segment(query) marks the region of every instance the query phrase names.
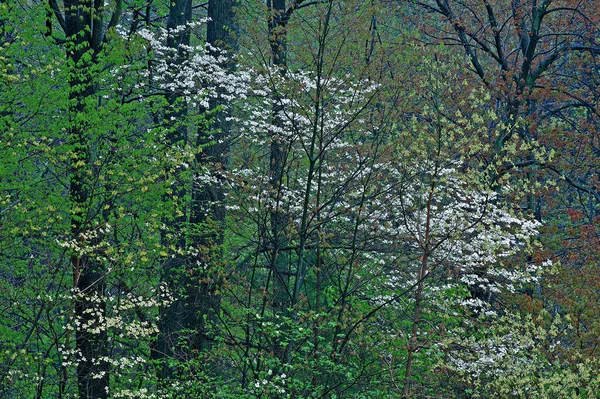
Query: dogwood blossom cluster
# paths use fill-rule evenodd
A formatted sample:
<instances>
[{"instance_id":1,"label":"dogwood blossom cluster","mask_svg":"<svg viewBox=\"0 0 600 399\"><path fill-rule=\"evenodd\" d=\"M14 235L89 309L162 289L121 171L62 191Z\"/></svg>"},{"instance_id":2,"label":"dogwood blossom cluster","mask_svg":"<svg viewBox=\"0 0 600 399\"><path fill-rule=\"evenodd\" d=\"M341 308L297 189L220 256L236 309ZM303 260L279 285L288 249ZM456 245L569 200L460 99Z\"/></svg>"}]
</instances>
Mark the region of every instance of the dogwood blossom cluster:
<instances>
[{"instance_id":1,"label":"dogwood blossom cluster","mask_svg":"<svg viewBox=\"0 0 600 399\"><path fill-rule=\"evenodd\" d=\"M569 317L563 317L543 312L535 318L529 315L511 314L486 318L486 324L481 326L475 334L466 329L460 334L447 336L439 346L447 351L440 365L452 373L470 387L474 397L538 397L542 398L561 397L570 392L576 397L589 395L600 387L600 380L597 375L598 363L596 359L586 359L572 358L572 364L561 364L550 360L570 344L563 342L565 331L573 328Z\"/></svg>"},{"instance_id":2,"label":"dogwood blossom cluster","mask_svg":"<svg viewBox=\"0 0 600 399\"><path fill-rule=\"evenodd\" d=\"M214 47L207 43L193 46L180 45L176 47L169 46L167 38L206 21L199 21L172 30L161 28L154 32L144 28L137 33L146 41L148 50L152 51L151 67L143 72L145 79L140 81L138 89L147 84L154 88L183 98L187 104L193 108L210 109L210 98L223 98L225 107L234 100L243 100L247 95L250 74L244 71L232 72L227 66L231 63L230 55L224 51ZM181 53L187 55L182 58Z\"/></svg>"},{"instance_id":3,"label":"dogwood blossom cluster","mask_svg":"<svg viewBox=\"0 0 600 399\"><path fill-rule=\"evenodd\" d=\"M57 349L62 359L61 366L66 369L75 367L81 362L90 361L96 365L106 365L106 370L110 370L111 375L116 378L126 377L136 373L143 373L147 362L146 357L139 353L132 352L126 348L128 342L153 339L158 332L156 315L157 309L167 307L173 302L173 297L164 284L154 289L150 288L146 294L142 295L130 292L118 293L114 292L106 296L93 295L74 289L70 299L75 302L84 300L87 307L81 314L75 316L71 323L65 326L66 330L75 331L91 339L95 335L106 333L114 351L120 352L119 356L112 355L99 357L95 359L86 359L80 351L63 345ZM156 397L144 389L136 391L126 390L111 392L111 396L127 398L131 397L140 398ZM92 376L92 378L101 378L105 370Z\"/></svg>"},{"instance_id":4,"label":"dogwood blossom cluster","mask_svg":"<svg viewBox=\"0 0 600 399\"><path fill-rule=\"evenodd\" d=\"M294 228L299 228L308 190L310 212L319 213L324 219L345 218L344 213L350 206L352 193L358 181L368 173L366 164L373 159L359 150L360 137L368 133L369 125L366 120L366 109L379 88L377 84L366 80L353 81L349 79L332 77L320 80L312 74L304 71L288 72L282 76L274 69L253 74L251 88L248 93L249 99L241 108L237 117L233 119L239 129L239 135L236 139L248 147L261 151L260 147L275 145L280 147L285 159L283 167L293 173L284 172L284 179L274 192L270 166L266 154L262 162L249 169L243 164L233 166L229 173L231 186L234 190L228 203L229 210L242 210L252 218L280 207L291 218ZM315 164L313 172L318 171L319 185L308 184L314 177L307 174L306 163L311 161ZM317 192L321 192L322 199L328 206L316 202ZM236 199L234 195L237 191L245 193Z\"/></svg>"},{"instance_id":5,"label":"dogwood blossom cluster","mask_svg":"<svg viewBox=\"0 0 600 399\"><path fill-rule=\"evenodd\" d=\"M267 372L263 373L262 378L255 379L249 386L249 390L253 395L260 396L265 396L269 397L271 395L275 396L284 395L286 392L286 383L287 375L283 373L278 374L273 372L270 368Z\"/></svg>"},{"instance_id":6,"label":"dogwood blossom cluster","mask_svg":"<svg viewBox=\"0 0 600 399\"><path fill-rule=\"evenodd\" d=\"M412 278L397 279L392 285L400 284L396 289L405 289L416 283L419 278L425 278L425 285L432 288L437 285L463 286L484 291L490 297L504 290L514 291L516 285L536 282L542 267L532 264L517 268L506 267L503 261L519 251L527 248L538 233L539 222L503 207L498 193L469 181L468 173L451 162L439 167L432 163L424 162L388 170L385 194L373 203L370 217L373 222L362 227L365 233L381 237L388 244L396 247L403 254L395 259L413 264L413 270L422 267L423 256L427 257L424 275L432 274L429 278L414 273ZM471 308L486 308L485 301L480 298L466 298L460 303Z\"/></svg>"},{"instance_id":7,"label":"dogwood blossom cluster","mask_svg":"<svg viewBox=\"0 0 600 399\"><path fill-rule=\"evenodd\" d=\"M363 111L374 94L380 88L377 84L368 80L357 80L332 76L327 78L319 77L307 71L288 71L282 76L276 67L262 71L255 70L243 76L251 76L247 93L248 100L239 111L239 115L234 118L239 124L241 137L256 143L265 143L270 140L278 140L283 145L301 146L304 151L308 150L316 127L323 147L329 150L344 144L342 134L349 131L365 130L367 125Z\"/></svg>"}]
</instances>

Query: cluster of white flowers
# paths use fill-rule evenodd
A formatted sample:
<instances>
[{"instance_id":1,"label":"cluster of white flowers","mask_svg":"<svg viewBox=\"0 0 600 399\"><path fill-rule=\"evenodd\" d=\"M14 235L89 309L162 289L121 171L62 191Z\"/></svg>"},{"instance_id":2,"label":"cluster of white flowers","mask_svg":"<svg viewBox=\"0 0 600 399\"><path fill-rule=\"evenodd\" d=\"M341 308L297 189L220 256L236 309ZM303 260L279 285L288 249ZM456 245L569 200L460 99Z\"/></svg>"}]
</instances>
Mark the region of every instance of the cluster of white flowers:
<instances>
[{"instance_id":1,"label":"cluster of white flowers","mask_svg":"<svg viewBox=\"0 0 600 399\"><path fill-rule=\"evenodd\" d=\"M146 388L140 388L135 390L129 389L121 389L111 393L111 397L117 399L158 399L159 397L156 393L151 392Z\"/></svg>"},{"instance_id":2,"label":"cluster of white flowers","mask_svg":"<svg viewBox=\"0 0 600 399\"><path fill-rule=\"evenodd\" d=\"M72 324L66 324L64 328L95 335L105 332L109 333L108 339L118 347L123 339L146 339L157 336L158 330L156 323L156 308L169 306L174 300L164 284L155 289L150 289L147 295L128 293L117 295L101 296L96 293L91 295L73 288L70 300L79 301L85 300L86 308L72 320ZM142 365L147 362L142 356L136 355L129 356L124 355L117 357L105 356L90 360L95 364L108 364L111 368L111 372L119 375L129 373L137 365ZM67 348L64 344L56 348L62 359L61 365L67 368L76 366L80 362L88 360L80 352L73 348ZM121 393L113 393L115 397L150 398L154 396L138 394L133 395L135 391L118 391ZM146 321L131 316L132 312L138 313L151 310ZM92 378L102 378L104 372L96 373Z\"/></svg>"},{"instance_id":3,"label":"cluster of white flowers","mask_svg":"<svg viewBox=\"0 0 600 399\"><path fill-rule=\"evenodd\" d=\"M148 48L153 52L152 69L143 72L146 76L146 82L166 92L176 94L184 98L189 105L194 108L201 107L208 110L210 98L224 98L226 105L234 100L246 98L250 75L246 72L233 72L226 67L230 62L230 56L224 51L213 47L209 44L193 46L181 46L174 48L167 45L169 36L194 27L196 25L206 23L201 21L176 28L175 32L162 28L157 32L153 32L148 29L142 29L138 33L147 43ZM188 55L185 59L178 59L180 51ZM142 85L146 83L138 83Z\"/></svg>"},{"instance_id":4,"label":"cluster of white flowers","mask_svg":"<svg viewBox=\"0 0 600 399\"><path fill-rule=\"evenodd\" d=\"M285 386L286 384L286 380L288 377L285 373L275 374L270 368L265 374L263 378L256 379L249 387L252 393L260 396L271 393L274 394L285 394L286 390Z\"/></svg>"},{"instance_id":5,"label":"cluster of white flowers","mask_svg":"<svg viewBox=\"0 0 600 399\"><path fill-rule=\"evenodd\" d=\"M303 213L308 206L310 215L317 215L332 223L338 222L347 223L356 202L360 201L362 190L359 183L378 167L367 165L372 159L358 150L358 142L368 131L364 116L365 109L379 88L376 84L367 80L360 81L330 77L319 79L309 72L301 71L288 71L281 76L276 68L253 74L248 100L244 103L235 119L242 142L250 146L276 144L280 146L286 160L283 167L294 172L289 174L281 170L286 177L274 188L268 163L250 170L243 164L238 170L234 166L228 175L233 189L228 209L241 211L260 222L261 215L278 210L284 210L293 230L299 231ZM306 166L311 161L314 165L313 174L318 168L319 184L312 184L314 177L307 174ZM320 195L321 205L314 200ZM309 224L315 221L311 216Z\"/></svg>"},{"instance_id":6,"label":"cluster of white flowers","mask_svg":"<svg viewBox=\"0 0 600 399\"><path fill-rule=\"evenodd\" d=\"M527 247L537 235L540 224L535 220L502 207L497 193L471 184L452 163L442 168L425 162L402 170L390 171L390 179L399 180L395 190L389 190L370 214L374 222L362 226L366 233L387 237L389 241L399 243L404 256L412 254L417 259L426 253L428 262L425 274L437 271L437 276L444 275L448 277L438 281L433 279L426 281L430 289L432 284L462 284L468 287L476 287L492 295L505 290L514 291L516 285L537 281L542 265L524 265L520 268L507 268L502 261ZM465 306L474 309L486 309L484 302L474 298L460 302ZM415 284L416 279L405 279L399 290L406 288L406 281ZM420 268L422 264L413 261L413 268Z\"/></svg>"},{"instance_id":7,"label":"cluster of white flowers","mask_svg":"<svg viewBox=\"0 0 600 399\"><path fill-rule=\"evenodd\" d=\"M56 240L57 244L61 247L69 250L73 253L80 257L93 255L95 260L102 261L107 261L112 260L106 257L106 248L110 246L110 242L102 238L111 233L112 227L108 222L99 226L92 228L86 229L80 232L77 236L78 237L65 240Z\"/></svg>"},{"instance_id":8,"label":"cluster of white flowers","mask_svg":"<svg viewBox=\"0 0 600 399\"><path fill-rule=\"evenodd\" d=\"M487 329L480 330L480 336L465 335L450 337L448 341L441 345L447 347L445 366L457 372L465 378L474 380L487 378L496 380L520 374L524 374L538 367L544 368L548 365L547 360L543 360L542 351L553 351L553 346L543 349L543 342L549 339L552 335L563 322L560 318L556 318L548 330L532 322L531 318L517 315L511 315L503 317L492 316L486 319L492 325ZM564 325L559 329L565 329Z\"/></svg>"},{"instance_id":9,"label":"cluster of white flowers","mask_svg":"<svg viewBox=\"0 0 600 399\"><path fill-rule=\"evenodd\" d=\"M133 390L129 389L121 389L111 393L111 397L117 399L157 399L159 398L156 394L151 392L146 388L142 388Z\"/></svg>"}]
</instances>

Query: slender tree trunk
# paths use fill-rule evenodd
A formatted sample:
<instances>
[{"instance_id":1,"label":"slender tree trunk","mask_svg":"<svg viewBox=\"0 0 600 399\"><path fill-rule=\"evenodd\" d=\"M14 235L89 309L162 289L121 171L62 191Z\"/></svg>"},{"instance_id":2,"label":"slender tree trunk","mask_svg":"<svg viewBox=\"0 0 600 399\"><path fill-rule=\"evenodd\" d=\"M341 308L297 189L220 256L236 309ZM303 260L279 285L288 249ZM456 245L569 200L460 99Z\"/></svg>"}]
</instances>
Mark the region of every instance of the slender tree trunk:
<instances>
[{"instance_id":1,"label":"slender tree trunk","mask_svg":"<svg viewBox=\"0 0 600 399\"><path fill-rule=\"evenodd\" d=\"M429 261L431 240L432 218L432 207L435 187L432 181L428 197L426 210L425 233L423 241L420 245L423 250L420 267L417 276L417 284L415 294L415 308L413 316L411 332L408 345L408 353L404 379L404 385L402 394L405 399L411 397L411 383L415 358L415 354L420 350L418 336L420 323L423 310L425 279L428 275L430 266Z\"/></svg>"},{"instance_id":2,"label":"slender tree trunk","mask_svg":"<svg viewBox=\"0 0 600 399\"><path fill-rule=\"evenodd\" d=\"M403 397L408 398L411 396L411 379L412 379L415 354L419 349L418 335L419 329L419 325L423 308L423 299L424 279L427 275L428 261L428 256L425 254L422 261L420 271L418 276L419 280L415 292L415 308L412 322L412 326L408 346L408 351L406 367L405 371L403 392L402 393Z\"/></svg>"}]
</instances>

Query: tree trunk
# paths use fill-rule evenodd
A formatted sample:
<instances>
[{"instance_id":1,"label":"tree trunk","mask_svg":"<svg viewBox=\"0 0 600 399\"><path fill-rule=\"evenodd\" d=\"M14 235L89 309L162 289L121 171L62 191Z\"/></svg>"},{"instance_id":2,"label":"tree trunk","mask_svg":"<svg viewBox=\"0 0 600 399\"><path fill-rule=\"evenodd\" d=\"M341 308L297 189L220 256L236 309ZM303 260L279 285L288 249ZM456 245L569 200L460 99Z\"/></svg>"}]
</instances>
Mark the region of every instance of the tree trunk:
<instances>
[{"instance_id":1,"label":"tree trunk","mask_svg":"<svg viewBox=\"0 0 600 399\"><path fill-rule=\"evenodd\" d=\"M232 125L228 120L229 110L223 109L215 114L210 121L210 130L199 128L196 146L202 149L196 156L198 171L195 176L206 168L212 176L211 184L202 183L203 179L195 178L192 187L192 202L190 210L190 240L197 254L188 258L188 271L194 282L189 285L187 295L194 303L195 313L194 317L196 334L191 345L193 350L205 350L212 347L211 326L216 321L220 306L220 297L216 292L220 284L221 276L223 233L225 222L225 195L222 183L229 151L229 135ZM232 31L234 15L234 0L209 0L208 7L207 42L213 46L231 52L236 50L235 36ZM215 109L223 104L218 100L212 99L210 103L209 109ZM231 61L226 67L234 69Z\"/></svg>"},{"instance_id":2,"label":"tree trunk","mask_svg":"<svg viewBox=\"0 0 600 399\"><path fill-rule=\"evenodd\" d=\"M292 290L290 280L291 273L290 264L285 258L285 254L281 253L281 248L286 248L288 240L286 236L286 217L282 209L282 190L284 183L284 170L287 154L285 143L278 137L276 133L272 131L271 138L269 173L269 180L272 192L272 201L275 205L270 215L270 232L271 236L270 249L270 267L273 283L273 307L276 312L286 315L292 304ZM269 7L269 19L268 23L271 64L278 68L280 74L285 75L287 67L287 19L285 18L286 6L285 0L269 0L267 3ZM283 110L282 102L275 91L273 101L272 122L276 129L284 126L280 115ZM274 347L275 352L282 362L287 363L288 351L275 342Z\"/></svg>"},{"instance_id":3,"label":"tree trunk","mask_svg":"<svg viewBox=\"0 0 600 399\"><path fill-rule=\"evenodd\" d=\"M192 297L186 297L193 282L186 273L185 266L186 260L183 254L186 244L186 227L185 204L180 203L186 196L188 183L181 180L179 167L175 164L175 169L167 173L167 179L175 181L172 193L167 196L166 201L173 204L173 208L168 211L181 215L164 221L168 231L162 237L163 245L168 248L173 244L175 249L166 259L161 274L161 281L165 282L170 292L174 294L174 302L160 312L158 325L159 333L153 357L164 361L159 368L159 377L163 383L169 385L165 381L175 376L175 370L168 360L182 360L192 348L188 345L193 339L187 334L194 329L197 310ZM178 93L173 92L166 95L168 106L165 116L165 122L169 131L166 138L167 146L185 146L187 139L187 106ZM174 0L170 2L167 29L171 32L192 21L192 0ZM189 29L184 29L174 34L168 34L167 46L176 50L176 56L171 61L175 68L187 59L186 46L189 46L191 35Z\"/></svg>"},{"instance_id":4,"label":"tree trunk","mask_svg":"<svg viewBox=\"0 0 600 399\"><path fill-rule=\"evenodd\" d=\"M89 210L94 179L89 169L89 127L86 121L86 112L85 105L88 98L95 94L92 82L91 68L100 49L102 30L102 1L64 0L67 43L67 58L70 69L69 81L70 119L70 141L73 148L71 158L71 173L69 197L72 206L71 227L71 240L81 248L88 248L99 243L102 238L92 228L89 218ZM108 355L107 331L104 325L106 305L105 300L105 282L106 266L85 251L75 251L71 258L73 273L73 284L76 294L74 309L74 316L76 324L76 355L79 398L86 399L107 398L109 385L108 364L103 358Z\"/></svg>"},{"instance_id":5,"label":"tree trunk","mask_svg":"<svg viewBox=\"0 0 600 399\"><path fill-rule=\"evenodd\" d=\"M209 0L208 5L208 16L210 19L207 26L207 42L214 46L233 52L237 49L237 44L234 31L234 6L237 2L237 0Z\"/></svg>"}]
</instances>

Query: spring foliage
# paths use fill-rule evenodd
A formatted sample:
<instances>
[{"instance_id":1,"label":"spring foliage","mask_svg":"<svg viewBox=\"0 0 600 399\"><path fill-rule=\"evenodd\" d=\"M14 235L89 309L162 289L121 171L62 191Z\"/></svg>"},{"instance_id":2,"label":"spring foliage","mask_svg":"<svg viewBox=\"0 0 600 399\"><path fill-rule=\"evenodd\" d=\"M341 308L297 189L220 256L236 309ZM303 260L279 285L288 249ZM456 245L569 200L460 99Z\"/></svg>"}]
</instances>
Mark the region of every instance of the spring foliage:
<instances>
[{"instance_id":1,"label":"spring foliage","mask_svg":"<svg viewBox=\"0 0 600 399\"><path fill-rule=\"evenodd\" d=\"M240 3L239 22L244 35L237 55L205 43L203 17L169 30L162 23L167 10L153 4L109 2L102 14L126 8L118 23L108 22L101 51L51 29L65 4L24 3L28 14L11 2L0 2L0 337L0 396L8 398L87 398L86 386L102 381L103 398L228 398L553 397L593 398L600 393L599 359L594 350L578 350L594 340L592 321L571 302L540 300L548 289L563 292L565 267L551 255L562 247L547 230L568 220L563 214L546 222L529 206L540 193L558 190L558 182L521 172L526 166L555 165L556 152L544 139L512 135L531 126L531 120L514 112L508 119L494 103L494 86L468 78L466 61L447 48L415 45L416 29L388 42L389 31L376 32L377 19L387 8L377 2L294 2L287 14L276 15L256 2ZM189 216L198 208L196 190L224 192L224 200L210 197L227 211L224 223L211 217L209 203L202 223ZM225 165L206 158L215 142L227 148ZM193 302L203 326L186 325L182 315ZM273 59L273 34L285 49L286 63ZM572 232L576 240L598 240L591 228ZM257 24L288 15L266 34ZM190 44L173 46L173 38L191 34ZM96 279L83 289L78 278L92 275ZM172 322L177 334L167 335L162 326ZM198 348L193 341L200 334L209 345ZM574 209L568 215L574 223L584 217ZM76 66L71 55L86 47ZM224 135L216 126L231 127ZM557 117L552 129L563 126ZM583 270L594 262L585 258Z\"/></svg>"}]
</instances>

